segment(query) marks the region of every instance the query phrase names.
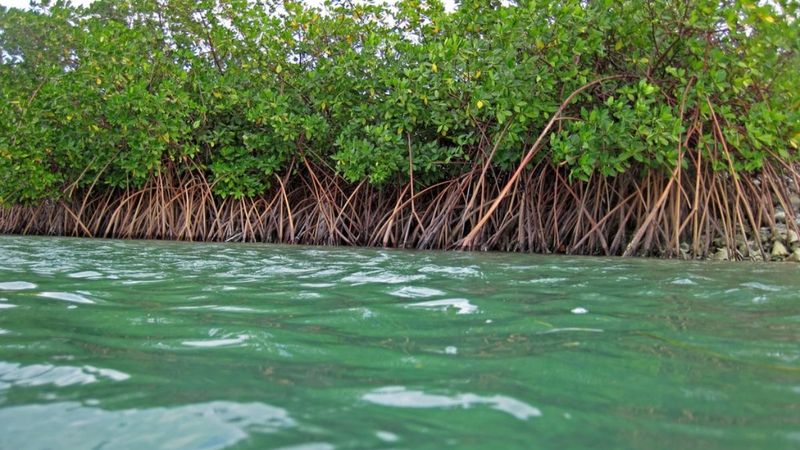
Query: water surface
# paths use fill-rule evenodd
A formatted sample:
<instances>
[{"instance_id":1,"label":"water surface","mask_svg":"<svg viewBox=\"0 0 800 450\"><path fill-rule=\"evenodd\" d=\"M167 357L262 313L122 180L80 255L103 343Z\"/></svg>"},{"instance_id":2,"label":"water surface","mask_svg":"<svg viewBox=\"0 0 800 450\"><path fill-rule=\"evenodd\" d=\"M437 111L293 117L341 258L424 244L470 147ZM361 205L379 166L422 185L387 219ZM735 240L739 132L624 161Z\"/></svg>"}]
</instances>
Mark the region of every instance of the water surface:
<instances>
[{"instance_id":1,"label":"water surface","mask_svg":"<svg viewBox=\"0 0 800 450\"><path fill-rule=\"evenodd\" d=\"M634 448L800 448L800 265L707 263L475 253L412 252L383 250L10 237L0 237L0 449L270 448L322 449L375 448Z\"/></svg>"}]
</instances>

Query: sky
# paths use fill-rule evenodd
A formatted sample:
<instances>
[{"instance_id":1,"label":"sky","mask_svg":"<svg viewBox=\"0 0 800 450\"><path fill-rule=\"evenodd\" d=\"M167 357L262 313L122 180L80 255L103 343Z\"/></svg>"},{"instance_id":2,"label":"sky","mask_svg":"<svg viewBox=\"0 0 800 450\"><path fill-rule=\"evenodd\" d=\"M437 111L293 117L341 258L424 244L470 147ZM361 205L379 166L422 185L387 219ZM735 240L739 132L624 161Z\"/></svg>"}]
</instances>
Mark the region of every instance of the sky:
<instances>
[{"instance_id":1,"label":"sky","mask_svg":"<svg viewBox=\"0 0 800 450\"><path fill-rule=\"evenodd\" d=\"M29 0L0 0L0 5L10 7L27 8L29 4ZM91 3L92 0L72 0L72 5L83 5Z\"/></svg>"},{"instance_id":2,"label":"sky","mask_svg":"<svg viewBox=\"0 0 800 450\"><path fill-rule=\"evenodd\" d=\"M10 7L27 8L29 4L29 0L0 0L0 5ZM72 0L72 5L85 5L90 3L94 0ZM445 0L444 2L447 7L453 4L453 0ZM315 3L313 0L310 3Z\"/></svg>"}]
</instances>

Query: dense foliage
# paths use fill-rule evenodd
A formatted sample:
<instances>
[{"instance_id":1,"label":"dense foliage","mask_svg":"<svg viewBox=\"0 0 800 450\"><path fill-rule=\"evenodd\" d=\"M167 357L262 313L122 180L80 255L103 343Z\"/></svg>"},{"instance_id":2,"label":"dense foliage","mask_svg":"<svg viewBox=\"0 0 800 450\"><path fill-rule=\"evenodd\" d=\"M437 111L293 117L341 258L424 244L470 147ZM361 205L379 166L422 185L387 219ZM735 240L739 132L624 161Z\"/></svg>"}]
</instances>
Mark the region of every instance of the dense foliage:
<instances>
[{"instance_id":1,"label":"dense foliage","mask_svg":"<svg viewBox=\"0 0 800 450\"><path fill-rule=\"evenodd\" d=\"M573 179L585 179L596 173L611 177L633 170L670 171L678 162L682 146L699 152L721 170L756 171L768 160L796 161L800 132L800 40L796 1L714 0L534 0L510 2L464 0L450 13L436 0L400 0L391 5L327 1L321 9L293 1L203 0L100 0L83 9L64 1L33 3L30 10L0 9L0 204L27 203L89 186L137 187L165 169L205 173L218 195L240 198L261 194L283 173L308 161L335 171L351 182L366 180L377 186L406 183L411 173L420 185L455 176L489 157L497 169L513 169L564 100L575 90L594 80L609 78L576 96L536 157L567 168ZM723 158L713 119L718 121L726 148Z\"/></svg>"}]
</instances>

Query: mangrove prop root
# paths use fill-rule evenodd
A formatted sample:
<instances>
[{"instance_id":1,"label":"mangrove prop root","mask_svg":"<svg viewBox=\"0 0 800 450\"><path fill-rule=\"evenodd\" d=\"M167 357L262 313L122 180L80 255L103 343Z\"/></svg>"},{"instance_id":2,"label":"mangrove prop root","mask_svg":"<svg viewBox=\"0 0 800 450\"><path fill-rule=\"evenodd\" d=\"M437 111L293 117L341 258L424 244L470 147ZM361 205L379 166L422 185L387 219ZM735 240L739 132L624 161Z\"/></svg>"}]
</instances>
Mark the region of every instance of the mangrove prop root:
<instances>
[{"instance_id":1,"label":"mangrove prop root","mask_svg":"<svg viewBox=\"0 0 800 450\"><path fill-rule=\"evenodd\" d=\"M409 184L380 190L365 183L350 183L332 171L303 160L292 176L276 176L272 190L256 198L222 198L212 193L212 186L200 172L161 171L140 189L77 189L68 199L0 208L0 233L142 239L291 243L329 245L380 246L427 249L459 249L468 241L472 249L601 255L630 255L704 257L716 245L728 248L731 257L748 258L758 255L767 259L759 234L762 228L775 230L775 205L781 205L787 211L787 227L798 231L789 197L794 190L798 167L768 166L752 177L712 171L697 151L684 150L689 167L681 169L680 175L649 173L639 179L630 173L611 178L596 175L585 181L568 181L567 173L544 160L513 174L497 172L490 177L481 167L447 181L415 189ZM736 251L742 237L754 243L752 253ZM676 246L680 243L690 250L681 252Z\"/></svg>"}]
</instances>

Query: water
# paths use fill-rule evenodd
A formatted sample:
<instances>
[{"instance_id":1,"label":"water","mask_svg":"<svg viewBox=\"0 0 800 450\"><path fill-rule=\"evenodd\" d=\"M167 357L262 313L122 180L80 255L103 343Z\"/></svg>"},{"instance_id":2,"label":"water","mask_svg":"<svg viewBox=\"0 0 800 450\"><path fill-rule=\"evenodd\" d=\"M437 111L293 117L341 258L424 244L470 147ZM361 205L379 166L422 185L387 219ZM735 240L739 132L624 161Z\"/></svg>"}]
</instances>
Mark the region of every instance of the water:
<instances>
[{"instance_id":1,"label":"water","mask_svg":"<svg viewBox=\"0 0 800 450\"><path fill-rule=\"evenodd\" d=\"M337 449L358 448L634 448L800 448L800 266L785 264L731 264L469 253L411 252L359 249L0 237L0 449L252 448Z\"/></svg>"}]
</instances>

